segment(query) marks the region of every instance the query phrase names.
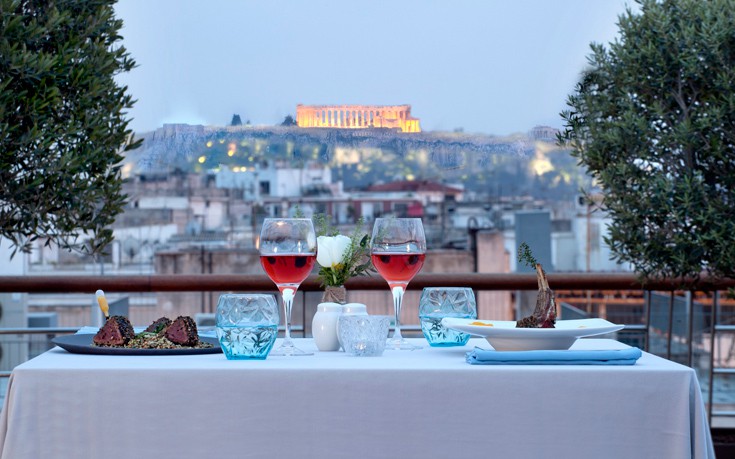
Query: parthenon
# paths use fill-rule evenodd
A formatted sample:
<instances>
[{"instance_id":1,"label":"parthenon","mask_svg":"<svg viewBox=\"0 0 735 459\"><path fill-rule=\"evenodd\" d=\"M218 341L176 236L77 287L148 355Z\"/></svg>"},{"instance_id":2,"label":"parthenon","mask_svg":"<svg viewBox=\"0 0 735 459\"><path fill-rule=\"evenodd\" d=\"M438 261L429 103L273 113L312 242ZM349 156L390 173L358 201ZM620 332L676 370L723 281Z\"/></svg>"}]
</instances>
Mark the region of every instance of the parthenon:
<instances>
[{"instance_id":1,"label":"parthenon","mask_svg":"<svg viewBox=\"0 0 735 459\"><path fill-rule=\"evenodd\" d=\"M298 104L296 112L296 119L298 127L313 128L332 128L349 129L382 128L398 129L406 133L414 133L421 132L419 120L410 115L411 105L380 106L370 105L306 105Z\"/></svg>"}]
</instances>

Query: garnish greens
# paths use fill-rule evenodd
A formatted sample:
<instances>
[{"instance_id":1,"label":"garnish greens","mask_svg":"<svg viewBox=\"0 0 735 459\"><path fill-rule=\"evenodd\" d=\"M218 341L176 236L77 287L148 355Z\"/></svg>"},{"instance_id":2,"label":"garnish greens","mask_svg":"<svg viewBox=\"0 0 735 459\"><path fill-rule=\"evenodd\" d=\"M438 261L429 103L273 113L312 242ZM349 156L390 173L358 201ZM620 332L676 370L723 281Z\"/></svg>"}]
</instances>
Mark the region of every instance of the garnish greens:
<instances>
[{"instance_id":1,"label":"garnish greens","mask_svg":"<svg viewBox=\"0 0 735 459\"><path fill-rule=\"evenodd\" d=\"M520 244L518 251L518 263L524 262L528 266L534 269L539 262L533 256L530 248L526 242Z\"/></svg>"}]
</instances>

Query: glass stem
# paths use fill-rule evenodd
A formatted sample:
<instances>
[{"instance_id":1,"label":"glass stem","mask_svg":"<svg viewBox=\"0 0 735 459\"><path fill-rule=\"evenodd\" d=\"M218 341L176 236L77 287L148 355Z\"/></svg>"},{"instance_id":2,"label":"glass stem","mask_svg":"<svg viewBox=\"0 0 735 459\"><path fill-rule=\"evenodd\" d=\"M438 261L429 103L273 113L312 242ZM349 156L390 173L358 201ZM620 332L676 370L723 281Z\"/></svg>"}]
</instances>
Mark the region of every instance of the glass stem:
<instances>
[{"instance_id":1,"label":"glass stem","mask_svg":"<svg viewBox=\"0 0 735 459\"><path fill-rule=\"evenodd\" d=\"M392 289L394 303L395 323L395 327L394 331L393 340L402 340L402 337L400 327L400 315L402 304L402 300L404 292L403 287L397 286Z\"/></svg>"},{"instance_id":2,"label":"glass stem","mask_svg":"<svg viewBox=\"0 0 735 459\"><path fill-rule=\"evenodd\" d=\"M291 339L290 333L291 327L291 317L293 300L295 295L295 290L290 288L284 288L282 292L282 297L284 305L285 319L285 337L284 341L283 346L293 346Z\"/></svg>"}]
</instances>

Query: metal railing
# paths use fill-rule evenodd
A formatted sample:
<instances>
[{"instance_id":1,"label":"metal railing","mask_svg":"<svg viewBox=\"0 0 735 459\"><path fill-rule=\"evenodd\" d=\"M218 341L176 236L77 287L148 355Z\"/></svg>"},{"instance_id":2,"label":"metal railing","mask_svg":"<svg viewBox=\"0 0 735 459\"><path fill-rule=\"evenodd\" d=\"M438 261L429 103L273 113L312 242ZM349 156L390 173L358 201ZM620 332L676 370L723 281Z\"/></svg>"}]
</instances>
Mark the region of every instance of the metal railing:
<instances>
[{"instance_id":1,"label":"metal railing","mask_svg":"<svg viewBox=\"0 0 735 459\"><path fill-rule=\"evenodd\" d=\"M643 349L649 351L652 332L652 291L668 292L668 326L664 331L666 338L664 357L671 359L675 345L680 346L674 335L674 306L677 292L685 293L687 325L685 336L676 338L685 342L687 348L683 363L691 367L694 359L694 322L695 292L713 292L709 327L710 341L708 379L703 387L709 390L706 398L710 421L713 416L735 416L734 410L713 411L714 377L735 375L735 368L717 366L714 358L716 338L718 334L735 332L735 325L718 323L719 292L735 286L735 280L714 280L704 276L694 284L682 279L662 279L642 283L636 275L624 273L550 273L548 278L555 291L570 290L610 290L643 291L645 316L641 323L626 324L626 330L643 334ZM82 293L93 294L97 288L116 293L131 292L184 292L273 291L272 281L265 275L210 274L177 275L76 276L56 275L32 276L0 276L0 293ZM430 273L417 275L409 285L408 290L420 290L425 287L438 285L470 287L476 291L517 291L538 289L535 274L466 273L438 274ZM386 284L381 278L374 276L349 279L346 286L349 291L373 291L386 289ZM77 328L6 328L0 330L0 335L60 334L76 332ZM302 283L299 292L317 292L322 290L319 279L313 275ZM0 372L0 377L10 375L9 371Z\"/></svg>"},{"instance_id":2,"label":"metal railing","mask_svg":"<svg viewBox=\"0 0 735 459\"><path fill-rule=\"evenodd\" d=\"M11 341L6 338L15 335L19 338L13 342L17 347L21 346L26 347L27 355L28 359L32 358L51 347L50 340L58 335L71 334L75 333L80 329L77 327L29 327L24 328L0 328L0 334L3 344L7 344ZM46 335L42 343L32 343L29 337L39 335ZM0 370L0 378L8 378L12 372L11 370Z\"/></svg>"},{"instance_id":3,"label":"metal railing","mask_svg":"<svg viewBox=\"0 0 735 459\"><path fill-rule=\"evenodd\" d=\"M117 292L151 292L252 291L273 289L273 282L264 275L213 274L178 274L174 275L133 275L111 276L78 275L0 276L0 292L57 293L94 293L95 289ZM577 289L615 290L679 291L688 281L681 279L664 279L647 281L644 285L636 275L625 273L550 273L547 278L555 290ZM537 290L536 274L467 273L435 274L418 274L408 286L408 290L417 290L434 285L468 287L478 290L501 291L526 290ZM345 285L349 290L380 290L386 288L383 280L375 275L351 278ZM693 289L697 291L716 291L735 287L735 280L713 280L705 276L698 281ZM312 275L301 284L300 291L322 291L318 277Z\"/></svg>"}]
</instances>

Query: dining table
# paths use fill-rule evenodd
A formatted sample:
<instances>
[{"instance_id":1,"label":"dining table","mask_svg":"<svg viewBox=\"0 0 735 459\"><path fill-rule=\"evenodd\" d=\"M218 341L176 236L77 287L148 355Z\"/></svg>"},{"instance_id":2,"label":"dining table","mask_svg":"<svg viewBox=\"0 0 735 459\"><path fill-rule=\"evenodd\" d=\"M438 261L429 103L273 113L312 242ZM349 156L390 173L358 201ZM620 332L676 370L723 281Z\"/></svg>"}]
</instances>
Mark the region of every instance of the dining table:
<instances>
[{"instance_id":1,"label":"dining table","mask_svg":"<svg viewBox=\"0 0 735 459\"><path fill-rule=\"evenodd\" d=\"M475 337L463 346L435 348L419 337L410 340L422 348L412 351L386 349L382 356L358 357L341 352L319 352L311 338L299 338L296 346L313 351L314 355L294 357L269 356L264 360L229 360L221 353L201 355L99 355L72 353L56 347L13 369L0 419L0 459L76 458L369 458L445 458L474 457L497 458L714 458L713 446L697 376L693 369L646 352L632 365L470 365L465 355L476 347L489 349L488 341ZM611 350L628 348L626 344L608 338L577 339L571 350Z\"/></svg>"}]
</instances>

